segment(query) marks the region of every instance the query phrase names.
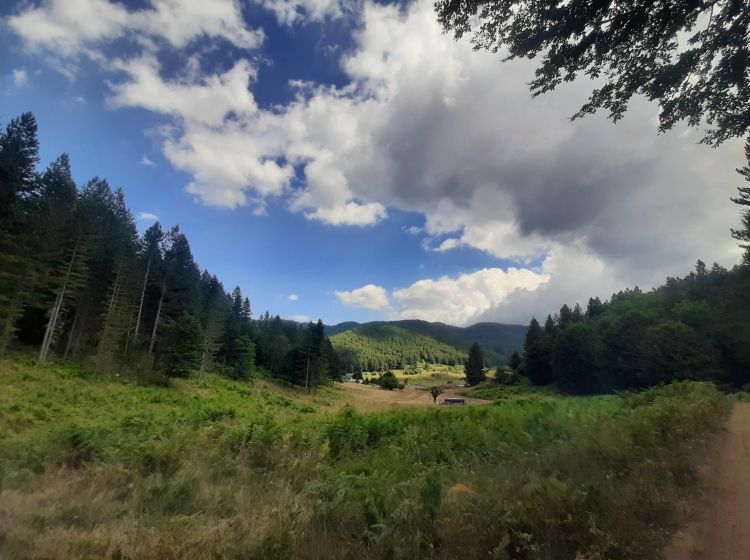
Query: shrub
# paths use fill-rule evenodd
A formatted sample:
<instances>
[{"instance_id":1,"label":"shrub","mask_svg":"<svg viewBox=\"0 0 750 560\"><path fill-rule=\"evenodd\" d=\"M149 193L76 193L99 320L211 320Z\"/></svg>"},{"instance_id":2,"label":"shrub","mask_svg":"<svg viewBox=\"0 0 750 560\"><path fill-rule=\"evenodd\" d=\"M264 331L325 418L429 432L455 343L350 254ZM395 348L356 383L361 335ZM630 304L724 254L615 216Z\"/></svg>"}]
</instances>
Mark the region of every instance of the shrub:
<instances>
[{"instance_id":1,"label":"shrub","mask_svg":"<svg viewBox=\"0 0 750 560\"><path fill-rule=\"evenodd\" d=\"M391 390L399 388L399 383L395 375L392 371L386 371L379 379L379 383L382 389Z\"/></svg>"}]
</instances>

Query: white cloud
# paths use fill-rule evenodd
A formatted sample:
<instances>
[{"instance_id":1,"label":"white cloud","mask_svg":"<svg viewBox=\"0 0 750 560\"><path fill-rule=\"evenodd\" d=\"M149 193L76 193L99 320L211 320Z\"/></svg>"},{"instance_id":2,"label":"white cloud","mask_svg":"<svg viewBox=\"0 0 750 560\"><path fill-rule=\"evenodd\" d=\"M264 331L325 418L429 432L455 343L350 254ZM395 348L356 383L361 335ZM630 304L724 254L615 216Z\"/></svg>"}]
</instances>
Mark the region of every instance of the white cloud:
<instances>
[{"instance_id":1,"label":"white cloud","mask_svg":"<svg viewBox=\"0 0 750 560\"><path fill-rule=\"evenodd\" d=\"M502 296L484 287L477 295L443 306L443 320L468 321L473 317L514 318L568 301L634 284L650 286L669 275L684 273L697 258L731 264L739 254L727 230L738 218L729 199L737 183L734 168L743 163L741 142L728 142L716 151L697 144L698 133L685 127L664 135L656 135L654 106L636 98L624 119L615 125L599 115L571 123L568 118L586 99L592 85L583 79L534 100L525 85L533 77L534 61L501 62L501 55L473 51L470 44L441 33L431 0L417 0L406 7L365 2L352 47L340 62L350 82L341 88L294 81L297 94L290 103L270 109L259 108L249 87L256 79L256 67L246 60L235 60L232 67L206 72L193 58L185 75L165 77L149 48L137 58L105 66L120 73L112 84L111 106L139 107L167 116L171 123L163 128L163 154L173 167L192 176L186 190L206 204L232 208L246 204L262 212L269 197L281 197L292 211L328 224L366 226L387 218L389 207L424 215L424 247L444 251L468 246L527 267L540 262L546 281L533 290L518 289ZM70 14L64 13L62 0L45 0L39 8L29 8L7 23L31 45L78 52L90 45L131 33L135 13L105 0L71 0ZM240 45L253 43L234 1L221 1L225 23L207 25L191 16L181 38L139 22L146 37L177 45L205 33ZM337 17L329 0L268 2L282 22L296 22L305 14L323 14L308 19ZM409 288L396 291L404 297L402 312L439 317L437 309ZM433 292L462 293L472 282L448 277L419 285ZM194 1L153 1L146 12L184 4L191 14L199 13ZM102 7L88 22L80 19L83 8ZM388 306L387 293L383 290L378 309Z\"/></svg>"},{"instance_id":2,"label":"white cloud","mask_svg":"<svg viewBox=\"0 0 750 560\"><path fill-rule=\"evenodd\" d=\"M438 246L434 248L435 251L440 252L444 252L460 247L463 243L461 239L457 238L447 238L441 242Z\"/></svg>"},{"instance_id":3,"label":"white cloud","mask_svg":"<svg viewBox=\"0 0 750 560\"><path fill-rule=\"evenodd\" d=\"M147 155L143 155L140 161L139 160L139 165L151 167L156 165Z\"/></svg>"},{"instance_id":4,"label":"white cloud","mask_svg":"<svg viewBox=\"0 0 750 560\"><path fill-rule=\"evenodd\" d=\"M381 204L373 202L367 203L361 203L354 201L349 201L342 204L328 208L324 207L305 212L305 216L310 219L319 220L332 225L347 225L362 226L371 225L387 217L387 209Z\"/></svg>"},{"instance_id":5,"label":"white cloud","mask_svg":"<svg viewBox=\"0 0 750 560\"><path fill-rule=\"evenodd\" d=\"M329 18L338 18L345 14L340 0L260 0L260 3L267 9L273 12L280 24L289 25L303 21L314 21L319 22Z\"/></svg>"},{"instance_id":6,"label":"white cloud","mask_svg":"<svg viewBox=\"0 0 750 560\"><path fill-rule=\"evenodd\" d=\"M290 316L290 320L302 323L306 323L310 322L310 318L308 315L300 314L298 315L294 315Z\"/></svg>"},{"instance_id":7,"label":"white cloud","mask_svg":"<svg viewBox=\"0 0 750 560\"><path fill-rule=\"evenodd\" d=\"M388 296L386 290L382 287L371 284L349 291L334 291L335 295L343 305L353 307L361 307L376 310L385 308L389 306Z\"/></svg>"},{"instance_id":8,"label":"white cloud","mask_svg":"<svg viewBox=\"0 0 750 560\"><path fill-rule=\"evenodd\" d=\"M551 279L550 275L526 269L510 268L506 271L498 268L486 268L471 273L461 274L456 277L444 276L435 280L429 279L420 280L408 287L393 291L393 296L401 308L393 314L393 318L416 318L432 321L441 321L457 325L465 325L475 322L485 313L511 298L519 291L534 292Z\"/></svg>"},{"instance_id":9,"label":"white cloud","mask_svg":"<svg viewBox=\"0 0 750 560\"><path fill-rule=\"evenodd\" d=\"M23 68L22 68L12 70L12 80L14 88L20 88L28 84L28 72Z\"/></svg>"},{"instance_id":10,"label":"white cloud","mask_svg":"<svg viewBox=\"0 0 750 560\"><path fill-rule=\"evenodd\" d=\"M299 300L299 296L296 294L292 293L287 296L287 298L291 301L295 302Z\"/></svg>"},{"instance_id":11,"label":"white cloud","mask_svg":"<svg viewBox=\"0 0 750 560\"><path fill-rule=\"evenodd\" d=\"M142 211L138 213L137 219L140 221L155 222L159 220L159 216L153 213Z\"/></svg>"},{"instance_id":12,"label":"white cloud","mask_svg":"<svg viewBox=\"0 0 750 560\"><path fill-rule=\"evenodd\" d=\"M151 111L192 121L204 125L220 125L229 113L239 116L252 115L256 110L254 99L248 88L250 79L255 76L255 72L247 60L240 60L229 70L222 74L207 76L192 80L188 78L171 81L164 81L159 74L159 63L154 56L145 56L141 58L114 62L112 68L122 71L128 76L129 80L111 85L112 93L107 102L113 107L140 107Z\"/></svg>"},{"instance_id":13,"label":"white cloud","mask_svg":"<svg viewBox=\"0 0 750 560\"><path fill-rule=\"evenodd\" d=\"M224 39L240 48L256 48L264 39L261 31L248 29L242 17L239 0L151 0L145 8L130 11L120 3L108 0L43 0L39 6L27 5L16 14L5 18L8 26L16 34L21 37L28 48L33 51L43 50L63 58L73 58L83 55L99 58L95 48L121 38L129 38L146 45L149 39L162 41L176 48L182 48L199 37L205 36Z\"/></svg>"}]
</instances>

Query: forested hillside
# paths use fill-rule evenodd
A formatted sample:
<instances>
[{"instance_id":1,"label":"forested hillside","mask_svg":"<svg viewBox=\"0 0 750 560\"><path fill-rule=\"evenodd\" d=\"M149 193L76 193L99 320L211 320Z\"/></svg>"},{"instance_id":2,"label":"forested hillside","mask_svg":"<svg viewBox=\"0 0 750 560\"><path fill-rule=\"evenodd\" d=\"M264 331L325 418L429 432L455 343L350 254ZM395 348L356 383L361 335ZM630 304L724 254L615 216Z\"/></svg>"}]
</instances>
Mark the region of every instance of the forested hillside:
<instances>
[{"instance_id":1,"label":"forested hillside","mask_svg":"<svg viewBox=\"0 0 750 560\"><path fill-rule=\"evenodd\" d=\"M395 325L386 323L374 323L365 325L332 336L331 340L336 351L340 358L342 367L347 371L379 371L389 369L401 369L409 365L415 365L419 362L437 363L451 365L462 364L466 357L466 352L427 336L422 335Z\"/></svg>"},{"instance_id":2,"label":"forested hillside","mask_svg":"<svg viewBox=\"0 0 750 560\"><path fill-rule=\"evenodd\" d=\"M326 333L332 336L354 330L360 333L356 347L363 350L368 347L367 353L370 358L377 358L381 363L391 361L394 355L397 357L401 355L401 348L405 343L404 339L413 339L413 333L426 337L463 352L459 363L464 360L470 346L475 342L480 344L484 352L487 364L491 366L505 364L510 354L521 349L526 331L525 326L494 323L480 323L467 327L458 327L437 322L430 322L419 320L399 320L387 322L373 322L363 324L348 322L326 327ZM400 333L395 336L394 348L384 347L382 355L373 347L376 342L382 346L384 338L392 337L393 333ZM365 333L373 333L374 339L372 345L365 339L370 335ZM387 330L389 326L399 327L399 331ZM338 336L334 340L334 345L338 348ZM412 334L405 334L401 330L410 331ZM438 360L434 363L451 363ZM351 341L355 338L352 334Z\"/></svg>"},{"instance_id":3,"label":"forested hillside","mask_svg":"<svg viewBox=\"0 0 750 560\"><path fill-rule=\"evenodd\" d=\"M13 342L37 347L40 363L51 357L87 361L99 371L163 375L179 378L211 368L233 378L248 378L258 366L292 383L315 385L340 374L337 358L320 322L303 326L266 314L254 321L249 298L237 287L228 294L217 277L197 266L187 238L177 225L165 231L157 221L140 236L121 189L112 189L104 178L94 177L79 189L73 180L69 158L64 154L38 173L39 149L36 120L30 112L12 120L0 134L0 357Z\"/></svg>"},{"instance_id":4,"label":"forested hillside","mask_svg":"<svg viewBox=\"0 0 750 560\"><path fill-rule=\"evenodd\" d=\"M636 287L613 295L610 300L602 302L597 298L589 300L587 308L563 306L555 317L549 316L542 326L535 318L530 322L525 341L522 369L536 385L553 383L566 392L591 393L640 388L682 379L714 381L719 384L740 387L750 383L750 265L748 259L730 271L716 264L709 269L700 260L693 272L682 278L668 278L664 285L645 294Z\"/></svg>"}]
</instances>

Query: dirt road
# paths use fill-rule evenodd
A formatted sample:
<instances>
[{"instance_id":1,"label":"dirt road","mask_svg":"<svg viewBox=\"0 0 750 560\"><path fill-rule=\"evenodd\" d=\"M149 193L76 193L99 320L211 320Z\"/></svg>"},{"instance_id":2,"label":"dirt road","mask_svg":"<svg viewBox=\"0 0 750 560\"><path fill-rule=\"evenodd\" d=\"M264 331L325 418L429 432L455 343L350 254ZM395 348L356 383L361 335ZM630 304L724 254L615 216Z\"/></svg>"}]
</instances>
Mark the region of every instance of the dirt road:
<instances>
[{"instance_id":1,"label":"dirt road","mask_svg":"<svg viewBox=\"0 0 750 560\"><path fill-rule=\"evenodd\" d=\"M427 390L422 390L413 386L409 386L403 391L396 390L390 391L383 390L374 385L366 385L354 383L344 383L340 385L346 393L345 402L346 402L361 410L378 410L398 406L435 406ZM447 389L438 399L438 403L447 397L458 397L456 389ZM469 405L487 404L491 401L467 397L463 397Z\"/></svg>"},{"instance_id":2,"label":"dirt road","mask_svg":"<svg viewBox=\"0 0 750 560\"><path fill-rule=\"evenodd\" d=\"M750 403L739 403L734 408L721 442L717 447L717 456L705 475L705 495L698 507L696 518L684 530L679 533L665 554L665 560L750 560Z\"/></svg>"}]
</instances>

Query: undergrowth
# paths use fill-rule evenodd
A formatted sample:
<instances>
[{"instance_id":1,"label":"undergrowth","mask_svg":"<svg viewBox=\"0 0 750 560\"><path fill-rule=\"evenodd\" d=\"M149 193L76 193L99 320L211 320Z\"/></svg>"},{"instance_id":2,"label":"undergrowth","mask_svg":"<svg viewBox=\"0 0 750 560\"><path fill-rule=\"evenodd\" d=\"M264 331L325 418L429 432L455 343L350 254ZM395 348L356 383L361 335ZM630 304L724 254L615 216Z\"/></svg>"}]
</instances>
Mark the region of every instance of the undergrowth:
<instances>
[{"instance_id":1,"label":"undergrowth","mask_svg":"<svg viewBox=\"0 0 750 560\"><path fill-rule=\"evenodd\" d=\"M700 449L722 424L730 404L711 384L678 383L637 394L580 398L543 395L533 399L502 399L486 407L414 408L368 413L326 406L337 397L333 390L313 398L270 385L241 383L209 375L164 387L142 386L117 377L100 377L74 366L55 364L43 367L19 360L0 362L0 556L6 558L352 558L653 559L678 522L677 505L692 482Z\"/></svg>"}]
</instances>

